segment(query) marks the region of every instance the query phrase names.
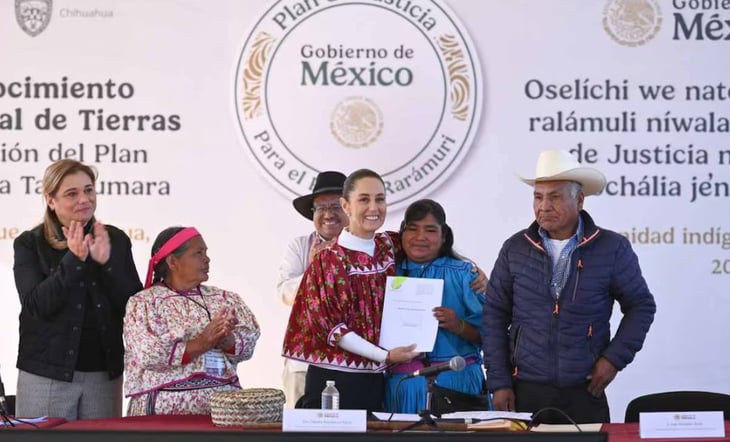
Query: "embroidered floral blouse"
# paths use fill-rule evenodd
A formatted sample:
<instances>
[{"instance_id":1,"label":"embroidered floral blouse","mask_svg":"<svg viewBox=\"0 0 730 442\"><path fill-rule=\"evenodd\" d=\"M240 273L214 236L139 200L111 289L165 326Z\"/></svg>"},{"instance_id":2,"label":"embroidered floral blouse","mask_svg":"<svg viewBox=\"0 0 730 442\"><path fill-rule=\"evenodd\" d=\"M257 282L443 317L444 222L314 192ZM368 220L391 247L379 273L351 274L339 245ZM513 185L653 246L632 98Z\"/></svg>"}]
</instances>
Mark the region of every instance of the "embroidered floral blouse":
<instances>
[{"instance_id":1,"label":"embroidered floral blouse","mask_svg":"<svg viewBox=\"0 0 730 442\"><path fill-rule=\"evenodd\" d=\"M371 343L378 344L386 277L395 275L395 255L401 251L399 242L394 242L387 233L375 234L375 249L372 257L365 253L344 248L336 242L328 248L321 251L310 264L299 287L292 310L284 339L283 356L288 358L350 371L378 371L384 369L385 365L346 351L337 345L340 338L351 330Z\"/></svg>"},{"instance_id":2,"label":"embroidered floral blouse","mask_svg":"<svg viewBox=\"0 0 730 442\"><path fill-rule=\"evenodd\" d=\"M211 286L199 285L200 292L181 294L161 284L156 284L129 299L124 320L125 364L125 394L129 397L160 389L166 386L196 377L210 377L206 372L203 354L183 365L183 358L186 342L198 336L213 316L226 307L235 311L239 327L235 329L235 347L233 352L225 352L225 370L219 381L237 382L236 366L240 362L251 358L260 333L256 319L239 295Z\"/></svg>"}]
</instances>

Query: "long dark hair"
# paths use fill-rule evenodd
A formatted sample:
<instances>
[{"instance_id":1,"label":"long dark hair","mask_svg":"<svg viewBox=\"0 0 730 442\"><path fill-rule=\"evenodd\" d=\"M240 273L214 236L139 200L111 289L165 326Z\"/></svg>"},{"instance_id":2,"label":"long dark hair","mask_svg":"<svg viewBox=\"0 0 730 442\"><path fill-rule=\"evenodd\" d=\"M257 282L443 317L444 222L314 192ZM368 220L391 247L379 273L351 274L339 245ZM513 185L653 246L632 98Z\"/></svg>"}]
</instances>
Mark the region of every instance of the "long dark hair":
<instances>
[{"instance_id":1,"label":"long dark hair","mask_svg":"<svg viewBox=\"0 0 730 442\"><path fill-rule=\"evenodd\" d=\"M452 229L446 222L446 216L445 211L441 205L432 199L421 199L409 205L404 215L404 218L400 226L400 234L402 238L408 224L424 219L429 214L433 215L437 223L441 228L443 242L439 250L438 257L445 256L461 260L461 256L456 253L453 249L454 237Z\"/></svg>"},{"instance_id":2,"label":"long dark hair","mask_svg":"<svg viewBox=\"0 0 730 442\"><path fill-rule=\"evenodd\" d=\"M162 247L169 240L176 234L186 228L184 227L178 227L169 227L160 232L154 241L151 252L151 256L154 256ZM153 283L163 282L169 275L170 269L165 259L162 259L154 268ZM186 251L189 245L189 241L187 241L181 245L170 254L179 257Z\"/></svg>"}]
</instances>

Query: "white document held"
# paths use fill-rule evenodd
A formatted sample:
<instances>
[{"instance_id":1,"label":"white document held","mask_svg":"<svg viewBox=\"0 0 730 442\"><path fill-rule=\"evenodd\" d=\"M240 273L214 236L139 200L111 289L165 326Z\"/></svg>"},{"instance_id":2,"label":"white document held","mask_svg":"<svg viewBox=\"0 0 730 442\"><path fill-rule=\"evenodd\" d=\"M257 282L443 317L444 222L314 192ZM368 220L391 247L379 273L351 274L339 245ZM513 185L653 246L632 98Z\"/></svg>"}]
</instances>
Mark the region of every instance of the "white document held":
<instances>
[{"instance_id":1,"label":"white document held","mask_svg":"<svg viewBox=\"0 0 730 442\"><path fill-rule=\"evenodd\" d=\"M417 352L429 352L433 350L438 328L438 322L433 315L433 308L441 306L443 293L443 280L439 279L417 278L397 276L387 278L379 345L384 348L389 349L415 343Z\"/></svg>"}]
</instances>

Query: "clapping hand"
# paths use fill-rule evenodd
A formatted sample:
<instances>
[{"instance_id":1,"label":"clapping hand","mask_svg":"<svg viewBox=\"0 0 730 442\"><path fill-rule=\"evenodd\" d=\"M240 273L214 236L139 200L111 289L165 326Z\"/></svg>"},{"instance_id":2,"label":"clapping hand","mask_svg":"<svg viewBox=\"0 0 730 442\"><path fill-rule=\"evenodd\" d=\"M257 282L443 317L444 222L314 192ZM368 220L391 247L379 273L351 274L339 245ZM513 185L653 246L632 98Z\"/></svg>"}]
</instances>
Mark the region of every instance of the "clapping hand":
<instances>
[{"instance_id":1,"label":"clapping hand","mask_svg":"<svg viewBox=\"0 0 730 442\"><path fill-rule=\"evenodd\" d=\"M104 225L99 222L95 222L93 228L94 235L88 234L86 235L85 240L88 245L88 250L93 260L102 265L105 265L108 261L110 257L111 249L110 239L107 231Z\"/></svg>"},{"instance_id":2,"label":"clapping hand","mask_svg":"<svg viewBox=\"0 0 730 442\"><path fill-rule=\"evenodd\" d=\"M219 342L228 334L228 330L226 322L226 318L225 314L218 313L220 314L215 315L202 331L195 339L195 340L199 342L202 352L207 351L218 346Z\"/></svg>"},{"instance_id":3,"label":"clapping hand","mask_svg":"<svg viewBox=\"0 0 730 442\"><path fill-rule=\"evenodd\" d=\"M224 312L226 319L226 324L230 332L231 331L237 326L239 321L235 314L235 310L232 308L225 308Z\"/></svg>"},{"instance_id":4,"label":"clapping hand","mask_svg":"<svg viewBox=\"0 0 730 442\"><path fill-rule=\"evenodd\" d=\"M67 242L68 249L81 261L85 261L89 253L88 241L84 238L83 225L80 221L71 220L68 227L62 225L62 230Z\"/></svg>"},{"instance_id":5,"label":"clapping hand","mask_svg":"<svg viewBox=\"0 0 730 442\"><path fill-rule=\"evenodd\" d=\"M69 250L82 261L85 261L90 254L94 261L102 265L106 264L110 258L111 248L109 236L105 226L99 222L95 222L93 228L93 234L88 234L84 235L84 225L81 221L71 220L68 227L62 226L63 233L66 238Z\"/></svg>"},{"instance_id":6,"label":"clapping hand","mask_svg":"<svg viewBox=\"0 0 730 442\"><path fill-rule=\"evenodd\" d=\"M216 314L198 335L186 343L186 351L191 357L195 358L214 348L230 348L230 346L235 344L235 339L232 344L226 347L222 347L221 344L225 344L228 337L232 329L229 325L232 321L228 308ZM234 339L231 333L231 339Z\"/></svg>"},{"instance_id":7,"label":"clapping hand","mask_svg":"<svg viewBox=\"0 0 730 442\"><path fill-rule=\"evenodd\" d=\"M220 339L216 347L220 349L229 349L235 346L235 337L233 331L237 326L239 321L235 315L235 311L230 308L226 308L218 314L224 318L225 325L224 328L226 330L225 334L222 339Z\"/></svg>"}]
</instances>

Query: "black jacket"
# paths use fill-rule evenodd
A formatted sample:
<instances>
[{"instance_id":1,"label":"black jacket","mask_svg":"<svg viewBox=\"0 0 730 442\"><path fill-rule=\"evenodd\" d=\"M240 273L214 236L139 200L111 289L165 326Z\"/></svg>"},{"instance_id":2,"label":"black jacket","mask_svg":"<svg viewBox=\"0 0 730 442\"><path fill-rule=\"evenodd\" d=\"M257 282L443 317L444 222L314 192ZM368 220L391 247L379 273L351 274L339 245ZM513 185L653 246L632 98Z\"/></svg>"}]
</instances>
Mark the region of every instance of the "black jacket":
<instances>
[{"instance_id":1,"label":"black jacket","mask_svg":"<svg viewBox=\"0 0 730 442\"><path fill-rule=\"evenodd\" d=\"M82 331L86 334L92 324L91 333L98 335L105 366L112 380L123 373L122 322L128 298L142 289L131 251L131 242L124 232L113 226L105 226L110 237L111 255L109 261L103 267L89 257L83 262L67 249L59 251L50 247L43 235L43 226L39 225L34 229L24 232L14 242L14 276L21 303L17 368L41 376L63 381L71 381L80 356Z\"/></svg>"}]
</instances>

